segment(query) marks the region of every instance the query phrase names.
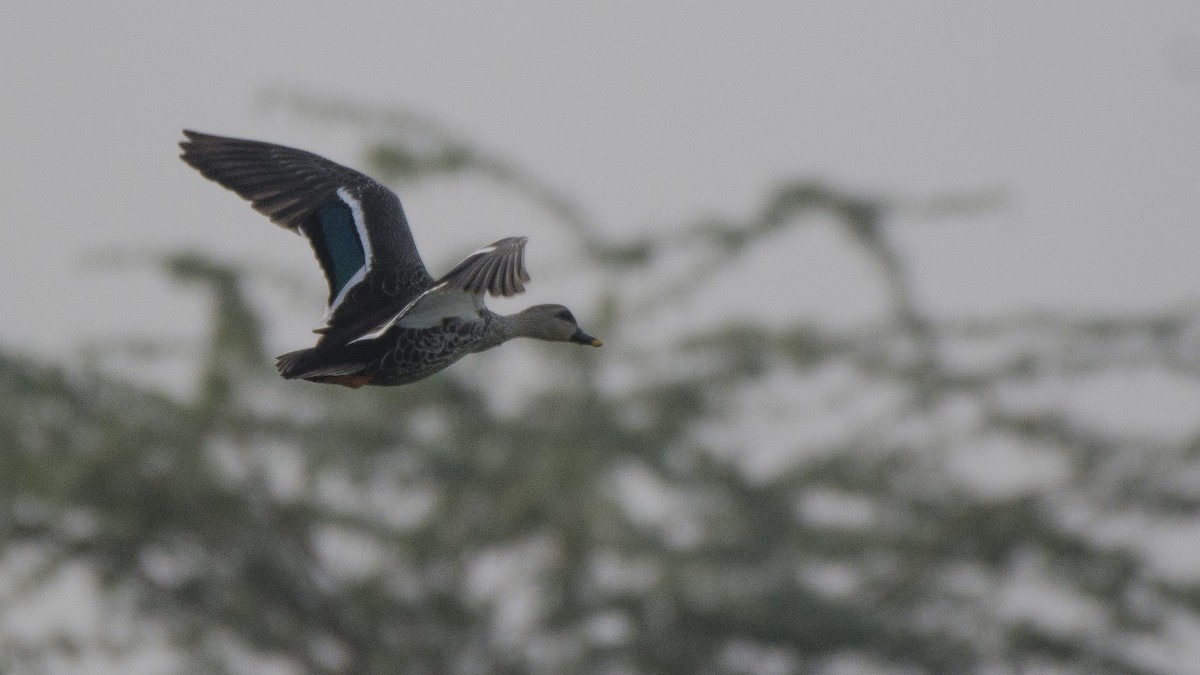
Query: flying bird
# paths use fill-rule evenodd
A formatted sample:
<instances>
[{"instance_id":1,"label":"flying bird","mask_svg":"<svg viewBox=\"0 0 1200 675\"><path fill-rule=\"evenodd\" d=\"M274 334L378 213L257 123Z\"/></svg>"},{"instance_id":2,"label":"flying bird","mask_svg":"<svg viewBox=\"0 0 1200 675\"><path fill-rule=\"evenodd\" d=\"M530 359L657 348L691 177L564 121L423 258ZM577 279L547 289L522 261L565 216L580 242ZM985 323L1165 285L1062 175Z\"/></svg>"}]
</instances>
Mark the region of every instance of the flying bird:
<instances>
[{"instance_id":1,"label":"flying bird","mask_svg":"<svg viewBox=\"0 0 1200 675\"><path fill-rule=\"evenodd\" d=\"M328 304L316 346L279 355L276 365L282 377L358 388L365 385L391 386L415 382L445 368L467 354L486 350L518 337L601 346L601 341L583 332L570 310L559 304L535 305L513 315L495 314L484 305L485 294L507 297L523 292L529 277L523 262L527 237L508 237L477 250L436 280L429 274L417 250L398 195L366 175L309 152L270 143L217 136L184 130L181 159L205 176L250 201L252 207L278 225L302 235L310 242L328 284Z\"/></svg>"}]
</instances>

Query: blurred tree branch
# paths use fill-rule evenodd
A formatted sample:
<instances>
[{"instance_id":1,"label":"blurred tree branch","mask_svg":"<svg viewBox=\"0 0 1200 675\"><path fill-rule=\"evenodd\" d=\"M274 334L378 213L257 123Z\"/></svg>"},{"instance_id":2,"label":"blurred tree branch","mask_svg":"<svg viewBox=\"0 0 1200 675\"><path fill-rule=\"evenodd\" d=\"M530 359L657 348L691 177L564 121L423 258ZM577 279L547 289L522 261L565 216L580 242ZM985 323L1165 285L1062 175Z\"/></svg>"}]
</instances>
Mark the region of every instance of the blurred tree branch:
<instances>
[{"instance_id":1,"label":"blurred tree branch","mask_svg":"<svg viewBox=\"0 0 1200 675\"><path fill-rule=\"evenodd\" d=\"M412 181L470 172L492 179L543 207L581 241L587 261L609 276L650 271L681 246L694 253L693 264L644 300L646 306L676 301L703 278L816 213L830 215L876 268L890 299L890 317L852 331L825 330L798 316L790 328L745 322L692 333L663 351L619 351L623 364L572 352L568 384L550 376L563 360L538 364L550 385L499 410L465 372L386 391L354 392L279 383L270 370L259 318L243 286L255 272L184 253L158 259L165 274L213 294L213 319L201 354L199 395L183 402L96 372L77 372L0 351L0 544L37 550L41 569L10 594L28 596L68 565L86 564L105 591L135 598L140 612L168 627L173 649L203 672L256 672L266 663L298 672L826 672L835 670L1153 672L1186 646L1177 623L1200 617L1200 582L1165 568L1146 531L1184 532L1200 506L1199 433L1116 432L1076 415L1062 387L1137 369L1168 373L1196 388L1200 306L1134 316L1013 315L946 321L922 310L903 250L891 239L898 213L955 219L1002 203L996 191L913 200L866 195L816 181L780 182L746 218L692 223L611 243L569 195L420 115L277 91L269 104L362 129L378 140L369 155L388 179ZM29 670L47 653L105 647L103 640L35 643L0 632L0 670ZM996 454L1025 471L980 481ZM640 368L635 384L614 387L607 376L622 366ZM607 304L618 323L645 308L615 300ZM753 469L772 445L771 470Z\"/></svg>"}]
</instances>

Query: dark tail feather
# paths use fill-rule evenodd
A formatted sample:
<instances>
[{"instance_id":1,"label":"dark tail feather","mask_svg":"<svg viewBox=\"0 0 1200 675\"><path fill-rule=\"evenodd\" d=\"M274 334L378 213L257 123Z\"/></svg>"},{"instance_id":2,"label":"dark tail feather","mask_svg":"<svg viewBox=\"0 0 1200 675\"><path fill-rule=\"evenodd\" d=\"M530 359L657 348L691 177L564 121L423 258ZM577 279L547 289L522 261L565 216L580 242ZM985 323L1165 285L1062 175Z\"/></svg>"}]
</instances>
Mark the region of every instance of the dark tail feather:
<instances>
[{"instance_id":1,"label":"dark tail feather","mask_svg":"<svg viewBox=\"0 0 1200 675\"><path fill-rule=\"evenodd\" d=\"M347 363L343 362L327 363L322 363L315 348L309 348L286 353L277 357L276 366L281 376L287 379L309 379L321 377L338 377L359 374L365 365L358 363Z\"/></svg>"},{"instance_id":2,"label":"dark tail feather","mask_svg":"<svg viewBox=\"0 0 1200 675\"><path fill-rule=\"evenodd\" d=\"M289 379L295 379L303 376L309 364L311 355L315 351L311 348L286 353L277 357L276 367L282 377Z\"/></svg>"}]
</instances>

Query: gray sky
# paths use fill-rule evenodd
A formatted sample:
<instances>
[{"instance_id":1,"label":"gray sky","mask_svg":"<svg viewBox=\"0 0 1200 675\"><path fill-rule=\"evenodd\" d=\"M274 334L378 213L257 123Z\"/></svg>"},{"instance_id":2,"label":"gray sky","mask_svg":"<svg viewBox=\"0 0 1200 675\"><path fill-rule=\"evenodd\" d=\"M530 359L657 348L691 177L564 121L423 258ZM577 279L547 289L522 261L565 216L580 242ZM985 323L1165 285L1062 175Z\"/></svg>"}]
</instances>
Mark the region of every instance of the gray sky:
<instances>
[{"instance_id":1,"label":"gray sky","mask_svg":"<svg viewBox=\"0 0 1200 675\"><path fill-rule=\"evenodd\" d=\"M354 133L262 107L262 93L281 86L422 111L572 192L615 236L713 214L741 217L781 178L821 177L850 188L914 198L962 189L999 188L1009 197L1003 209L977 217L941 220L902 214L897 235L916 268L920 299L937 312L975 315L1020 308L1121 311L1194 301L1200 293L1200 3L860 3L839 1L804 3L442 2L308 3L5 3L0 22L0 199L4 221L0 228L0 344L54 357L70 356L89 341L128 336L197 337L207 317L199 295L168 284L149 270L106 271L84 263L90 253L198 248L226 258L294 272L312 286L271 338L278 349L305 347L321 311L323 286L307 247L177 160L181 127L290 143L361 167ZM702 303L707 311L809 313L852 319L870 311L874 291L852 249L828 232L789 234L754 261L716 280ZM503 235L530 234L531 294L519 304L550 299L586 306L555 254L555 236L534 213L462 181L403 193L417 239L436 275L441 265Z\"/></svg>"}]
</instances>

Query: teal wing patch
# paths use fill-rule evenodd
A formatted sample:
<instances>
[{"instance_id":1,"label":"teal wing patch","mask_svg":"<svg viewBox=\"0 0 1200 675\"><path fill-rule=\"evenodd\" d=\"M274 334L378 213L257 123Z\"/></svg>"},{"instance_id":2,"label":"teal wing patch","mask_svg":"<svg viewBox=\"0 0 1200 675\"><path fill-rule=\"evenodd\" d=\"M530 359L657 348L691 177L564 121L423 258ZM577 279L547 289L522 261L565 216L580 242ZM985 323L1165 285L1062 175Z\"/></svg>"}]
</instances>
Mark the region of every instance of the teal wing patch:
<instances>
[{"instance_id":1,"label":"teal wing patch","mask_svg":"<svg viewBox=\"0 0 1200 675\"><path fill-rule=\"evenodd\" d=\"M366 265L365 252L349 206L341 201L322 206L315 213L315 227L310 231L306 231L328 280L330 291L330 304L334 300L356 273Z\"/></svg>"}]
</instances>

